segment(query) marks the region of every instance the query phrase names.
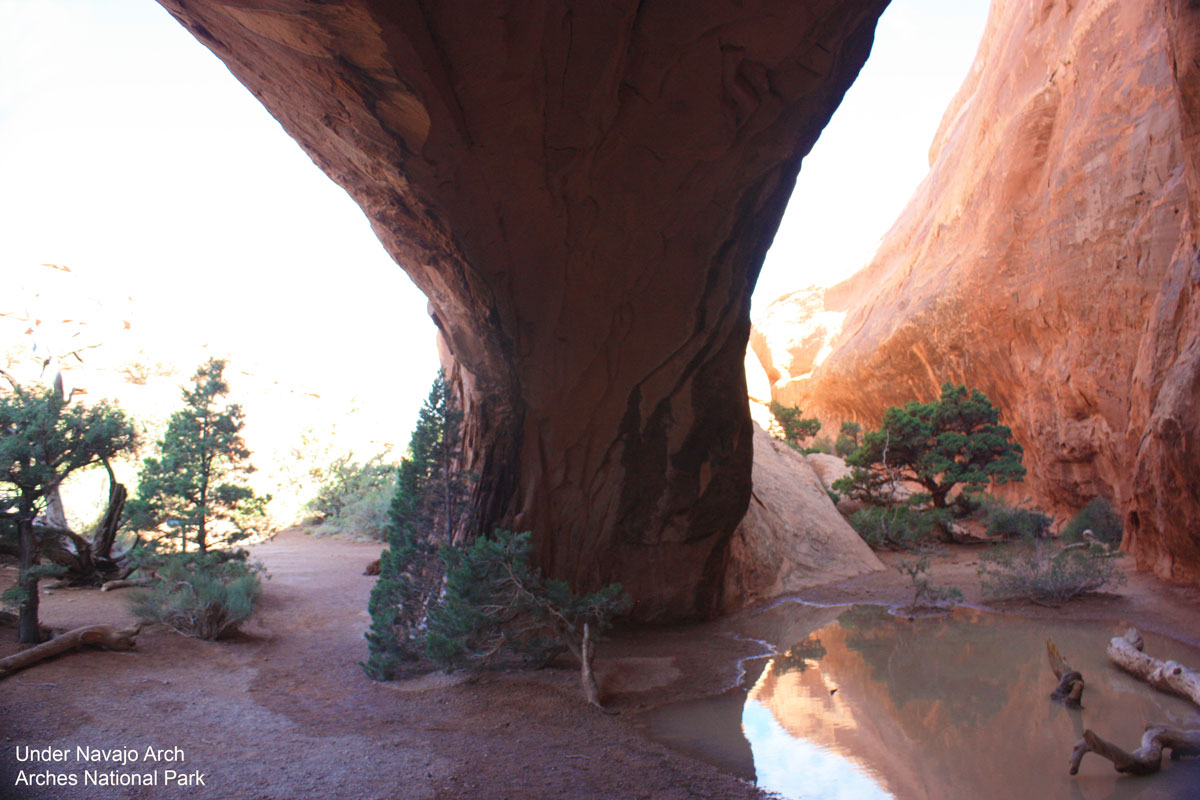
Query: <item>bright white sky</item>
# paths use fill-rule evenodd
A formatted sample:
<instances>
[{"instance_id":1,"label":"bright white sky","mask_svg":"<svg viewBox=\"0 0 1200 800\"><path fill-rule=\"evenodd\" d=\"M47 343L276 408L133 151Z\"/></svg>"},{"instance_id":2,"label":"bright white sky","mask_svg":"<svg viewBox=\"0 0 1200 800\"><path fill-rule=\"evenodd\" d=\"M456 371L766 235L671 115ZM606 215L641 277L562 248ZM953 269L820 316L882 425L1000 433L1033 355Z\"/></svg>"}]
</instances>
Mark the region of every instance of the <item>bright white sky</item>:
<instances>
[{"instance_id":1,"label":"bright white sky","mask_svg":"<svg viewBox=\"0 0 1200 800\"><path fill-rule=\"evenodd\" d=\"M319 170L221 63L152 0L0 0L0 277L45 261L68 265L81 279L112 284L135 299L140 325L184 342L245 346L247 361L302 387L342 383L368 405L384 404L390 414L410 425L438 367L432 327L421 295L381 248L359 208ZM755 309L788 291L814 283L831 283L862 267L927 170L926 153L944 108L965 76L986 20L987 0L894 0L880 24L873 55L805 166L795 195L760 280Z\"/></svg>"}]
</instances>

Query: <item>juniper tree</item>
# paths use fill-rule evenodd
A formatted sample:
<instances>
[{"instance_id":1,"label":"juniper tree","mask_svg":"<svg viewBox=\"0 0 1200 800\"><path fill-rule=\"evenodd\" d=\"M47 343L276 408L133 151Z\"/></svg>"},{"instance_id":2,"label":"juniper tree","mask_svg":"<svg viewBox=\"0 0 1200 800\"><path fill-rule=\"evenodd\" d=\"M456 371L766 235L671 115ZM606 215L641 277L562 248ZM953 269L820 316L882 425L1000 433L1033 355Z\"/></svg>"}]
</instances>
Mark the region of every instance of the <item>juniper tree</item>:
<instances>
[{"instance_id":1,"label":"juniper tree","mask_svg":"<svg viewBox=\"0 0 1200 800\"><path fill-rule=\"evenodd\" d=\"M437 556L438 544L450 544L466 512L467 476L459 466L462 416L452 388L439 370L413 430L408 450L398 469L396 490L389 511L388 548L381 554L379 576L371 594L368 608L373 623L366 635L370 653L362 668L375 680L392 679L401 663L420 659L424 651L423 629L428 608L441 587L442 565Z\"/></svg>"},{"instance_id":2,"label":"juniper tree","mask_svg":"<svg viewBox=\"0 0 1200 800\"><path fill-rule=\"evenodd\" d=\"M530 565L531 534L496 530L491 536L481 536L463 547L442 546L441 553L447 575L443 595L428 613L427 655L440 667L478 669L494 665L543 666L566 648L580 661L582 687L588 701L602 708L592 667L595 638L611 625L615 616L627 610L632 603L619 584L612 584L587 595L576 595L565 582L543 578L539 570Z\"/></svg>"},{"instance_id":3,"label":"juniper tree","mask_svg":"<svg viewBox=\"0 0 1200 800\"><path fill-rule=\"evenodd\" d=\"M136 499L127 505L127 517L134 528L179 536L180 551L186 551L190 539L202 554L213 544L230 544L246 537L254 519L262 514L269 497L258 497L243 481L254 469L241 433L244 426L244 413L238 404L222 404L229 388L223 377L225 361L211 358L194 373L192 386L181 388L185 407L172 415L162 438L157 445L158 456L144 460Z\"/></svg>"},{"instance_id":4,"label":"juniper tree","mask_svg":"<svg viewBox=\"0 0 1200 800\"><path fill-rule=\"evenodd\" d=\"M821 424L817 418L803 418L803 411L797 406L787 407L773 400L769 407L776 423L782 434L781 438L794 448L800 449L806 439L816 435L821 430Z\"/></svg>"},{"instance_id":5,"label":"juniper tree","mask_svg":"<svg viewBox=\"0 0 1200 800\"><path fill-rule=\"evenodd\" d=\"M885 412L881 429L864 434L862 445L846 460L851 467L877 474L887 472L921 484L929 493L935 508L945 508L950 491L959 484L978 489L990 482L1002 483L1021 480L1026 472L1020 461L1024 450L1013 440L1011 429L999 423L999 411L983 392L947 382L943 385L940 399L927 403L912 401L901 407L891 407ZM856 487L853 479L843 478L833 484L834 491L849 493Z\"/></svg>"},{"instance_id":6,"label":"juniper tree","mask_svg":"<svg viewBox=\"0 0 1200 800\"><path fill-rule=\"evenodd\" d=\"M13 382L12 390L0 395L0 480L5 485L0 497L0 514L17 527L20 564L19 582L5 598L19 608L18 637L22 643L38 643L41 639L38 617L38 583L41 577L54 573L56 568L39 564L40 537L33 520L45 509L47 498L70 474L94 464L101 463L135 447L136 439L132 424L122 411L104 402L88 407L68 401L52 388L22 388Z\"/></svg>"}]
</instances>

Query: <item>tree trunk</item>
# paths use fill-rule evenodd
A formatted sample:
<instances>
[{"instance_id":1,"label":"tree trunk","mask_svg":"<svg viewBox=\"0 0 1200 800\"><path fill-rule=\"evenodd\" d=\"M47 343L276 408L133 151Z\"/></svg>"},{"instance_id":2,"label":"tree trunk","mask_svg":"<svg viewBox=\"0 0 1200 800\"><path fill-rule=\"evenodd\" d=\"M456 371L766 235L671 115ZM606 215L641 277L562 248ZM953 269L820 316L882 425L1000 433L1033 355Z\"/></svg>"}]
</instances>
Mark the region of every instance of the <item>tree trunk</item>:
<instances>
[{"instance_id":1,"label":"tree trunk","mask_svg":"<svg viewBox=\"0 0 1200 800\"><path fill-rule=\"evenodd\" d=\"M97 559L112 560L112 551L120 525L128 494L126 487L117 481L114 472L106 459L103 463L109 475L109 499L105 514L93 533L92 540L92 550Z\"/></svg>"},{"instance_id":2,"label":"tree trunk","mask_svg":"<svg viewBox=\"0 0 1200 800\"><path fill-rule=\"evenodd\" d=\"M1082 708L1081 699L1085 684L1082 674L1078 671L1074 670L1052 641L1047 637L1046 644L1048 658L1055 677L1060 681L1050 697L1070 708Z\"/></svg>"},{"instance_id":3,"label":"tree trunk","mask_svg":"<svg viewBox=\"0 0 1200 800\"><path fill-rule=\"evenodd\" d=\"M48 641L0 660L0 678L6 677L12 673L62 653L84 645L96 646L112 650L132 650L136 644L134 640L141 627L119 630L110 625L93 625L78 628Z\"/></svg>"},{"instance_id":4,"label":"tree trunk","mask_svg":"<svg viewBox=\"0 0 1200 800\"><path fill-rule=\"evenodd\" d=\"M1165 749L1173 750L1172 759L1184 755L1200 755L1200 728L1182 729L1165 725L1148 726L1142 737L1140 747L1130 753L1100 737L1090 730L1085 730L1082 739L1075 745L1070 758L1070 774L1077 774L1083 756L1091 751L1111 761L1117 772L1138 775L1145 775L1157 772L1161 769L1161 757Z\"/></svg>"},{"instance_id":5,"label":"tree trunk","mask_svg":"<svg viewBox=\"0 0 1200 800\"><path fill-rule=\"evenodd\" d=\"M43 641L38 619L39 607L38 580L31 572L31 568L37 564L38 551L36 534L34 530L32 503L26 511L23 505L19 521L20 568L19 584L25 595L19 606L18 641L25 644L37 644Z\"/></svg>"},{"instance_id":6,"label":"tree trunk","mask_svg":"<svg viewBox=\"0 0 1200 800\"><path fill-rule=\"evenodd\" d=\"M1120 668L1158 689L1187 699L1200 707L1200 673L1176 662L1159 660L1142 652L1144 644L1141 634L1134 628L1130 628L1123 637L1113 637L1107 649L1108 658Z\"/></svg>"}]
</instances>

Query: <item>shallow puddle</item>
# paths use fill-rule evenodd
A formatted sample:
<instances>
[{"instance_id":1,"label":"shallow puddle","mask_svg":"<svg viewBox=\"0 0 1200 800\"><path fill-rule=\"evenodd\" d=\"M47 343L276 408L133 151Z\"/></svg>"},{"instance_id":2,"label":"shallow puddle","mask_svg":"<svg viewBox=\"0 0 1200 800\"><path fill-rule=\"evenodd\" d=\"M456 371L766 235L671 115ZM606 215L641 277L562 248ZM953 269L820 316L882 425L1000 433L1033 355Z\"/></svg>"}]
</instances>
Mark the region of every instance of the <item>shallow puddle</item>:
<instances>
[{"instance_id":1,"label":"shallow puddle","mask_svg":"<svg viewBox=\"0 0 1200 800\"><path fill-rule=\"evenodd\" d=\"M769 642L780 655L757 661L742 687L720 697L666 706L647 714L644 720L651 737L758 783L763 788L793 800L948 799L1197 800L1200 796L1200 760L1165 761L1162 773L1147 777L1120 776L1104 758L1088 753L1077 776L1068 775L1068 755L1086 727L1130 751L1137 746L1146 723L1200 724L1200 714L1186 701L1165 695L1111 667L1104 653L1110 639L1128 627L1120 623L1042 622L959 609L947 615L909 621L874 606L827 607L787 602L739 623L739 634ZM1056 683L1046 656L1045 639L1051 638L1086 681L1082 710L1069 710L1048 698ZM1200 666L1200 650L1147 632L1146 651L1156 657Z\"/></svg>"}]
</instances>

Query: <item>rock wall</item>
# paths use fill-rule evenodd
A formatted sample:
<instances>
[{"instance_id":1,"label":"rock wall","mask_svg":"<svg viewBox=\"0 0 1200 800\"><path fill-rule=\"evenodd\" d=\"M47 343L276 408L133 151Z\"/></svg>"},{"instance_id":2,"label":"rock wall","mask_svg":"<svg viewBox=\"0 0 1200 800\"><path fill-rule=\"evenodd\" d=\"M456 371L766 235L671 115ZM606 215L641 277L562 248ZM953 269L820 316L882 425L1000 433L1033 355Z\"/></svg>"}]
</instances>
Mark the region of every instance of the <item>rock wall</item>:
<instances>
[{"instance_id":1,"label":"rock wall","mask_svg":"<svg viewBox=\"0 0 1200 800\"><path fill-rule=\"evenodd\" d=\"M583 590L620 580L638 601L636 613L647 619L712 613L720 600L730 538L749 501L752 448L743 369L750 293L801 163L865 59L885 0L736 0L495 3L353 0L317 3L298 0L161 0L162 5L221 59L324 170L362 205L380 239L427 296L463 386L479 528L505 526L533 530L541 566Z\"/></svg>"},{"instance_id":2,"label":"rock wall","mask_svg":"<svg viewBox=\"0 0 1200 800\"><path fill-rule=\"evenodd\" d=\"M885 408L915 398L930 400L945 379L978 386L997 402L1026 452L1027 484L1054 511L1073 511L1098 494L1114 500L1126 519L1125 547L1141 566L1175 581L1200 583L1200 319L1200 259L1196 245L1200 213L1200 141L1200 9L1190 0L1027 2L996 0L972 71L944 116L930 153L931 170L865 270L825 294L825 309L848 313L832 352L803 388L802 405L828 418L860 418L876 424Z\"/></svg>"}]
</instances>

